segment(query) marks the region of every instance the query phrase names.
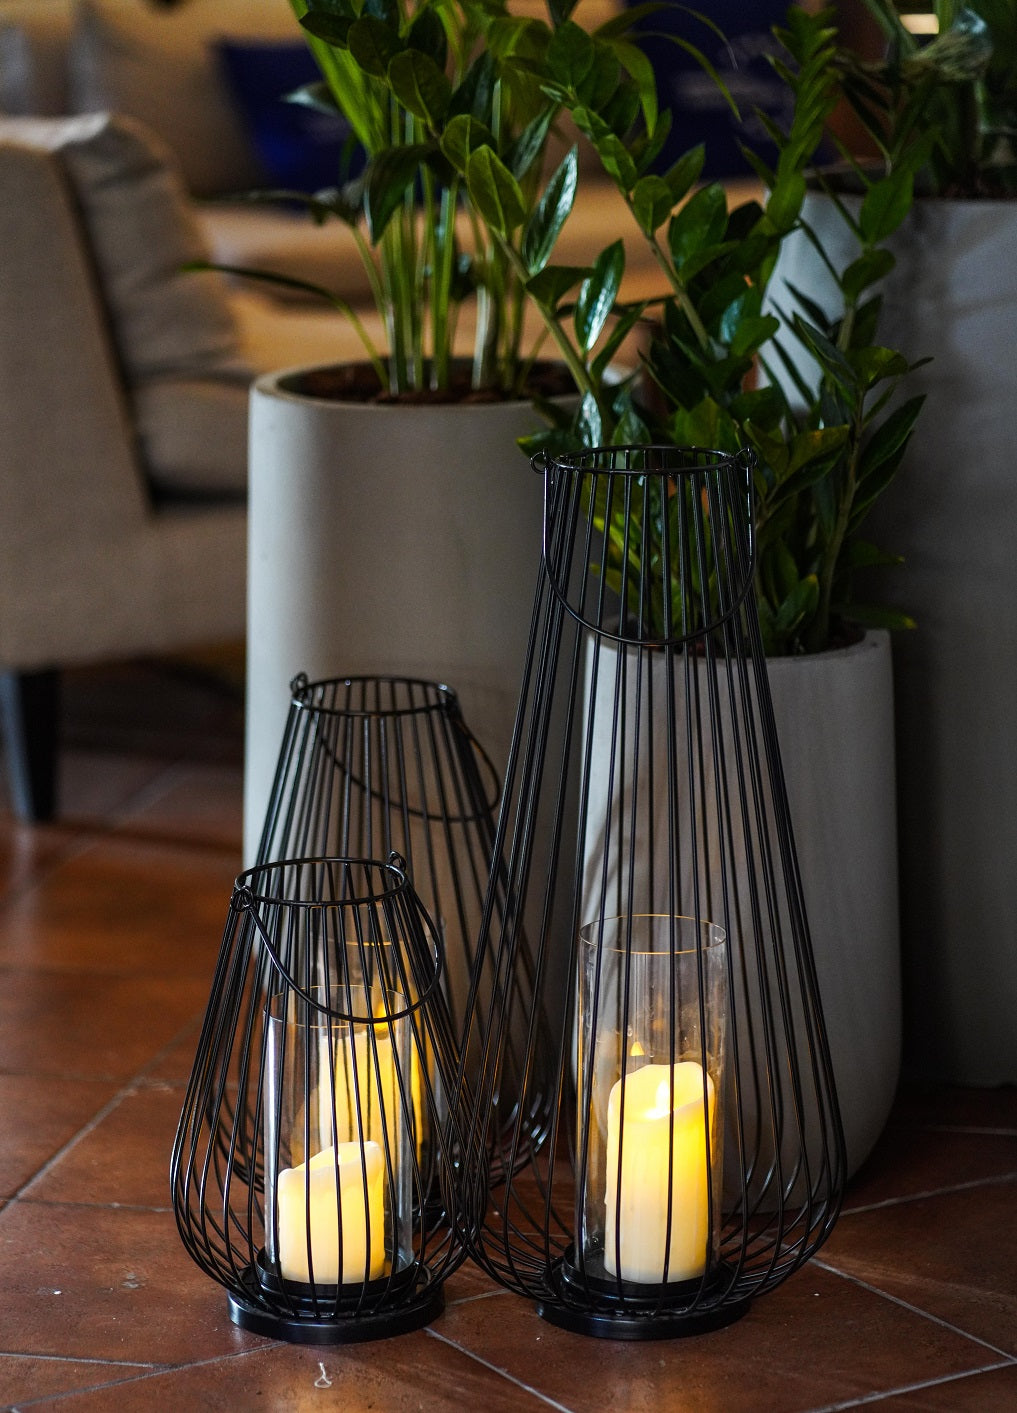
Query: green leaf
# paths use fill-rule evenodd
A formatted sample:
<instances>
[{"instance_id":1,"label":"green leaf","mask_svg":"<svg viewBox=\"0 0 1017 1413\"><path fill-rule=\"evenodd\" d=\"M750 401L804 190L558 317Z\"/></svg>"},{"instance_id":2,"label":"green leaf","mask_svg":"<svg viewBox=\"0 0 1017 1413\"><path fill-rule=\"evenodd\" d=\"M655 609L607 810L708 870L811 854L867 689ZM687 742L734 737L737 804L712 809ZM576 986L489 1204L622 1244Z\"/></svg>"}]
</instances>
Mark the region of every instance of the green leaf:
<instances>
[{"instance_id":1,"label":"green leaf","mask_svg":"<svg viewBox=\"0 0 1017 1413\"><path fill-rule=\"evenodd\" d=\"M877 430L873 432L862 453L859 465L859 478L863 480L897 453L907 442L911 434L925 399L921 394L910 399L892 412Z\"/></svg>"},{"instance_id":2,"label":"green leaf","mask_svg":"<svg viewBox=\"0 0 1017 1413\"><path fill-rule=\"evenodd\" d=\"M651 433L645 421L628 401L614 431L611 443L619 446L646 445L651 441Z\"/></svg>"},{"instance_id":3,"label":"green leaf","mask_svg":"<svg viewBox=\"0 0 1017 1413\"><path fill-rule=\"evenodd\" d=\"M348 0L309 0L306 13L299 17L299 22L303 28L316 37L341 48L346 48L348 32L357 14Z\"/></svg>"},{"instance_id":4,"label":"green leaf","mask_svg":"<svg viewBox=\"0 0 1017 1413\"><path fill-rule=\"evenodd\" d=\"M638 180L637 167L625 143L617 135L610 131L599 117L581 106L572 110L572 116L578 127L593 143L604 169L623 192L630 192Z\"/></svg>"},{"instance_id":5,"label":"green leaf","mask_svg":"<svg viewBox=\"0 0 1017 1413\"><path fill-rule=\"evenodd\" d=\"M806 184L804 174L796 173L788 177L779 177L766 202L765 213L770 224L778 234L785 234L791 230L798 218L806 192Z\"/></svg>"},{"instance_id":6,"label":"green leaf","mask_svg":"<svg viewBox=\"0 0 1017 1413\"><path fill-rule=\"evenodd\" d=\"M310 34L338 48L347 48L349 31L354 21L351 17L335 15L313 14L309 12L298 19L301 26Z\"/></svg>"},{"instance_id":7,"label":"green leaf","mask_svg":"<svg viewBox=\"0 0 1017 1413\"><path fill-rule=\"evenodd\" d=\"M576 418L575 430L582 447L593 448L600 446L603 440L602 419L596 400L589 392L583 396Z\"/></svg>"},{"instance_id":8,"label":"green leaf","mask_svg":"<svg viewBox=\"0 0 1017 1413\"><path fill-rule=\"evenodd\" d=\"M867 244L875 244L886 239L898 228L910 209L913 199L913 177L910 171L898 168L895 173L872 184L863 200L858 219L862 237Z\"/></svg>"},{"instance_id":9,"label":"green leaf","mask_svg":"<svg viewBox=\"0 0 1017 1413\"><path fill-rule=\"evenodd\" d=\"M484 221L498 234L506 238L522 223L526 214L526 204L518 181L490 147L483 147L469 155L466 170L466 181L471 200Z\"/></svg>"},{"instance_id":10,"label":"green leaf","mask_svg":"<svg viewBox=\"0 0 1017 1413\"><path fill-rule=\"evenodd\" d=\"M548 47L546 57L547 71L558 82L575 91L593 67L595 59L595 45L589 34L572 20L567 20L555 30Z\"/></svg>"},{"instance_id":11,"label":"green leaf","mask_svg":"<svg viewBox=\"0 0 1017 1413\"><path fill-rule=\"evenodd\" d=\"M680 267L686 258L722 241L727 225L727 198L723 187L717 182L698 190L677 212L670 223L668 237L671 253L676 265Z\"/></svg>"},{"instance_id":12,"label":"green leaf","mask_svg":"<svg viewBox=\"0 0 1017 1413\"><path fill-rule=\"evenodd\" d=\"M448 107L451 96L451 86L447 77L428 55L416 50L408 49L396 54L388 65L387 76L390 87L398 100L408 111L424 121L433 131L439 127Z\"/></svg>"},{"instance_id":13,"label":"green leaf","mask_svg":"<svg viewBox=\"0 0 1017 1413\"><path fill-rule=\"evenodd\" d=\"M793 590L780 604L776 615L775 628L777 633L783 635L792 635L809 619L815 614L819 599L819 583L816 574L809 574L800 580Z\"/></svg>"},{"instance_id":14,"label":"green leaf","mask_svg":"<svg viewBox=\"0 0 1017 1413\"><path fill-rule=\"evenodd\" d=\"M426 145L412 145L407 147L389 149L371 160L366 177L365 210L371 242L376 243L416 179L421 163L432 150Z\"/></svg>"},{"instance_id":15,"label":"green leaf","mask_svg":"<svg viewBox=\"0 0 1017 1413\"><path fill-rule=\"evenodd\" d=\"M495 61L490 52L485 49L470 66L463 81L453 93L448 110L450 115L462 114L471 116L489 126L492 121L494 91L497 77Z\"/></svg>"},{"instance_id":16,"label":"green leaf","mask_svg":"<svg viewBox=\"0 0 1017 1413\"><path fill-rule=\"evenodd\" d=\"M653 132L658 116L657 82L653 65L643 50L633 43L623 40L616 40L611 47L622 65L635 83L643 113L645 126L648 132Z\"/></svg>"},{"instance_id":17,"label":"green leaf","mask_svg":"<svg viewBox=\"0 0 1017 1413\"><path fill-rule=\"evenodd\" d=\"M790 455L787 470L789 475L804 467L822 463L824 471L829 459L841 449L846 441L849 429L846 424L796 432L791 442Z\"/></svg>"},{"instance_id":18,"label":"green leaf","mask_svg":"<svg viewBox=\"0 0 1017 1413\"><path fill-rule=\"evenodd\" d=\"M521 180L543 153L555 114L555 108L548 106L535 118L529 122L517 139L510 146L505 153L505 161L515 176Z\"/></svg>"},{"instance_id":19,"label":"green leaf","mask_svg":"<svg viewBox=\"0 0 1017 1413\"><path fill-rule=\"evenodd\" d=\"M578 176L577 150L573 147L566 155L546 187L524 230L521 253L529 275L535 274L548 263L558 236L574 205Z\"/></svg>"},{"instance_id":20,"label":"green leaf","mask_svg":"<svg viewBox=\"0 0 1017 1413\"><path fill-rule=\"evenodd\" d=\"M632 191L631 200L633 213L642 231L647 235L652 235L670 216L673 206L671 190L667 182L660 176L650 174L639 179Z\"/></svg>"},{"instance_id":21,"label":"green leaf","mask_svg":"<svg viewBox=\"0 0 1017 1413\"><path fill-rule=\"evenodd\" d=\"M620 238L598 255L591 274L581 287L575 310L574 323L578 344L584 354L588 353L597 341L614 306L625 268L625 248Z\"/></svg>"},{"instance_id":22,"label":"green leaf","mask_svg":"<svg viewBox=\"0 0 1017 1413\"><path fill-rule=\"evenodd\" d=\"M553 312L565 295L591 274L591 267L554 266L548 264L526 283L526 290L540 307Z\"/></svg>"},{"instance_id":23,"label":"green leaf","mask_svg":"<svg viewBox=\"0 0 1017 1413\"><path fill-rule=\"evenodd\" d=\"M892 252L882 248L875 248L866 251L847 267L840 278L841 287L848 302L855 303L864 291L890 273L896 262Z\"/></svg>"},{"instance_id":24,"label":"green leaf","mask_svg":"<svg viewBox=\"0 0 1017 1413\"><path fill-rule=\"evenodd\" d=\"M624 340L642 317L647 305L640 303L628 307L619 316L591 363L591 372L596 379L602 380L606 374L611 362Z\"/></svg>"},{"instance_id":25,"label":"green leaf","mask_svg":"<svg viewBox=\"0 0 1017 1413\"><path fill-rule=\"evenodd\" d=\"M705 144L700 144L684 153L668 170L663 177L670 190L673 206L679 205L699 179L705 159Z\"/></svg>"},{"instance_id":26,"label":"green leaf","mask_svg":"<svg viewBox=\"0 0 1017 1413\"><path fill-rule=\"evenodd\" d=\"M761 316L747 316L740 321L730 345L732 354L738 357L753 353L781 329L780 320L770 314Z\"/></svg>"},{"instance_id":27,"label":"green leaf","mask_svg":"<svg viewBox=\"0 0 1017 1413\"><path fill-rule=\"evenodd\" d=\"M568 20L575 8L579 0L548 0L548 6L554 26L559 27Z\"/></svg>"},{"instance_id":28,"label":"green leaf","mask_svg":"<svg viewBox=\"0 0 1017 1413\"><path fill-rule=\"evenodd\" d=\"M883 347L869 347L849 353L849 360L867 389L888 378L895 378L905 375L909 366L905 356L898 351Z\"/></svg>"},{"instance_id":29,"label":"green leaf","mask_svg":"<svg viewBox=\"0 0 1017 1413\"><path fill-rule=\"evenodd\" d=\"M440 141L441 151L454 168L461 174L465 174L468 158L472 152L484 146L495 146L495 137L486 125L469 115L461 114L451 119L446 125Z\"/></svg>"},{"instance_id":30,"label":"green leaf","mask_svg":"<svg viewBox=\"0 0 1017 1413\"><path fill-rule=\"evenodd\" d=\"M852 393L857 388L858 376L854 367L832 341L818 328L796 315L793 321L793 327L796 335L805 345L819 364L825 375Z\"/></svg>"},{"instance_id":31,"label":"green leaf","mask_svg":"<svg viewBox=\"0 0 1017 1413\"><path fill-rule=\"evenodd\" d=\"M386 76L390 62L401 51L403 46L397 31L378 18L365 14L355 21L348 31L348 44L351 55L364 72L374 77L382 78Z\"/></svg>"},{"instance_id":32,"label":"green leaf","mask_svg":"<svg viewBox=\"0 0 1017 1413\"><path fill-rule=\"evenodd\" d=\"M445 28L436 10L431 8L423 8L418 10L406 36L408 45L413 49L428 55L440 69L444 70L448 59L448 44Z\"/></svg>"}]
</instances>

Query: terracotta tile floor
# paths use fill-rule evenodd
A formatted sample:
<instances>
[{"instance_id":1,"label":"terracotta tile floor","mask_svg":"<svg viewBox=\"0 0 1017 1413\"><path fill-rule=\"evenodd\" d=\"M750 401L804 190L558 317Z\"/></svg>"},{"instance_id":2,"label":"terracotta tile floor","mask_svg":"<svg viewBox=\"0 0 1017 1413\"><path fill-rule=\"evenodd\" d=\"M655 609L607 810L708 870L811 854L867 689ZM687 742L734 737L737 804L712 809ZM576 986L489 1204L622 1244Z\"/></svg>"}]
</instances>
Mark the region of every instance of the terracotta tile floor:
<instances>
[{"instance_id":1,"label":"terracotta tile floor","mask_svg":"<svg viewBox=\"0 0 1017 1413\"><path fill-rule=\"evenodd\" d=\"M69 681L62 818L51 827L19 827L0 804L0 1405L15 1409L57 1406L71 1410L319 1409L369 1410L629 1410L634 1413L725 1413L841 1409L872 1403L909 1410L1017 1410L1017 1090L904 1094L881 1146L851 1187L844 1216L820 1257L727 1330L691 1340L637 1346L584 1339L543 1324L528 1305L466 1266L448 1283L448 1309L429 1329L379 1344L314 1350L273 1343L232 1327L221 1292L190 1262L177 1237L168 1197L168 1154L239 856L241 729L238 691L166 664L75 676Z\"/></svg>"}]
</instances>

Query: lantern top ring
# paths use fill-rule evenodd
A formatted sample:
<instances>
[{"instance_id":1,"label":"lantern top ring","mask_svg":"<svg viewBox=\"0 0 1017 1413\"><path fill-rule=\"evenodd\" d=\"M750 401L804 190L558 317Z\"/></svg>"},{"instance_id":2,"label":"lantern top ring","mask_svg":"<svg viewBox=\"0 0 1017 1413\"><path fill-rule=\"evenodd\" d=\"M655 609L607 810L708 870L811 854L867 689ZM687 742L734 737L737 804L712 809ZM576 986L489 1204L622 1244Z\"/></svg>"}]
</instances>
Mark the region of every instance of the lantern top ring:
<instances>
[{"instance_id":1,"label":"lantern top ring","mask_svg":"<svg viewBox=\"0 0 1017 1413\"><path fill-rule=\"evenodd\" d=\"M292 704L326 715L369 718L419 715L433 710L437 706L458 706L458 696L454 689L445 683L422 678L396 676L350 675L311 681L306 673L300 672L290 681ZM404 699L399 700L394 694L390 699L371 705L363 701L337 700L334 691L341 688L367 688L387 687L404 693ZM420 694L421 700L412 699L414 688Z\"/></svg>"}]
</instances>

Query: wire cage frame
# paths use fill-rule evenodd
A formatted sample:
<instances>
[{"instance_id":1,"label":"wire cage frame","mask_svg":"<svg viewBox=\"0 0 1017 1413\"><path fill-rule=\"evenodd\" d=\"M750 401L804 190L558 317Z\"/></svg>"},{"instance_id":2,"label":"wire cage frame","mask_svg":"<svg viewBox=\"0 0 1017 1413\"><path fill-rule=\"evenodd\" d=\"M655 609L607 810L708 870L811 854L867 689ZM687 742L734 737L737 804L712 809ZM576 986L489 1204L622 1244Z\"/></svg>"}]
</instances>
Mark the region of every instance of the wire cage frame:
<instances>
[{"instance_id":1,"label":"wire cage frame","mask_svg":"<svg viewBox=\"0 0 1017 1413\"><path fill-rule=\"evenodd\" d=\"M407 877L403 861L395 854L385 862L347 857L312 857L261 864L239 875L233 888L220 954L172 1152L171 1188L178 1231L193 1261L227 1290L230 1318L245 1329L294 1342L324 1344L377 1338L420 1327L443 1309L443 1281L464 1258L458 1235L462 1206L455 1174L460 1147L449 1102L456 1082L458 1052L441 985L443 958L440 938Z\"/></svg>"},{"instance_id":2,"label":"wire cage frame","mask_svg":"<svg viewBox=\"0 0 1017 1413\"><path fill-rule=\"evenodd\" d=\"M314 681L299 673L290 684L291 700L255 863L308 855L385 857L393 851L402 857L417 896L442 935L445 962L440 982L456 1036L462 1041L471 991L490 999L491 969L477 966L476 946L488 887L501 782L490 756L466 723L457 692L445 683L403 676L369 675L341 676ZM500 1100L503 1126L513 1123L511 1095L518 1092L522 1061L520 1036L508 1035ZM532 970L523 949L513 983L520 993L518 1011L528 1009L532 996ZM480 1061L480 1034L475 1027L465 1064L474 1076ZM531 1113L527 1129L539 1138L547 1125Z\"/></svg>"},{"instance_id":3,"label":"wire cage frame","mask_svg":"<svg viewBox=\"0 0 1017 1413\"><path fill-rule=\"evenodd\" d=\"M504 1285L533 1299L546 1319L582 1333L632 1339L682 1335L727 1323L807 1261L837 1220L845 1177L844 1143L805 912L754 597L753 458L695 448L621 447L534 461L545 480L545 526L529 643L477 956L497 979L490 996L474 995L470 1020L484 1041L480 1083L463 1101L468 1242L475 1259ZM513 974L526 947L533 947L534 998L525 1018L524 1084L512 1131L499 1133L495 1117L506 1035L520 1028ZM531 1111L549 1115L546 1137L535 1142L526 1125Z\"/></svg>"}]
</instances>

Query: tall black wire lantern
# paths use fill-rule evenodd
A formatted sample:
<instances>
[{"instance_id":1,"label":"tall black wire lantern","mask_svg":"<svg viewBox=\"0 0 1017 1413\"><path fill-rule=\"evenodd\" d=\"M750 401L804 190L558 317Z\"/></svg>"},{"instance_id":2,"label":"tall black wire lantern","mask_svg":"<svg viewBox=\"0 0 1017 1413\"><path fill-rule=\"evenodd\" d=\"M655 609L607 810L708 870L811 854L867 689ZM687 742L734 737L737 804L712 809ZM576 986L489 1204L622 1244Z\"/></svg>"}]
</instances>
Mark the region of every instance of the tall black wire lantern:
<instances>
[{"instance_id":1,"label":"tall black wire lantern","mask_svg":"<svg viewBox=\"0 0 1017 1413\"><path fill-rule=\"evenodd\" d=\"M470 1019L484 1038L481 1078L472 1101L463 1100L470 1243L476 1259L502 1284L535 1300L544 1318L575 1331L618 1338L670 1337L724 1325L799 1267L821 1245L837 1217L845 1173L844 1146L801 891L753 592L752 457L689 449L643 447L592 451L539 464L545 475L545 531L531 634L478 952L497 980L492 990L474 997ZM508 1034L526 1033L521 1099L508 1132L495 1121ZM534 1000L522 1018L512 977L532 948ZM546 1139L535 1141L527 1123L532 1112L548 1115Z\"/></svg>"},{"instance_id":2,"label":"tall black wire lantern","mask_svg":"<svg viewBox=\"0 0 1017 1413\"><path fill-rule=\"evenodd\" d=\"M193 1260L228 1291L229 1314L236 1324L272 1337L317 1344L370 1339L418 1328L443 1309L442 1282L463 1257L453 1232L462 1211L454 1180L459 1149L449 1105L459 1056L441 985L443 947L397 856L386 862L321 856L264 864L240 875L234 888L213 987L172 1152L171 1183L178 1229Z\"/></svg>"},{"instance_id":3,"label":"tall black wire lantern","mask_svg":"<svg viewBox=\"0 0 1017 1413\"><path fill-rule=\"evenodd\" d=\"M489 1002L492 988L490 965L477 968L476 948L490 873L500 781L494 764L465 721L456 692L446 684L413 678L367 675L311 681L302 673L291 682L291 699L256 862L310 855L385 857L393 851L402 856L417 895L442 934L445 958L441 985L457 1036L464 1031L471 982ZM515 1120L509 1095L518 1092L522 1055L519 1035L507 1037L501 1102L502 1126ZM532 974L524 952L512 983L519 993L519 1012L529 1008L532 997ZM466 1065L473 1075L479 1063L480 1034L475 1026ZM530 1132L543 1132L538 1116L529 1115Z\"/></svg>"}]
</instances>

